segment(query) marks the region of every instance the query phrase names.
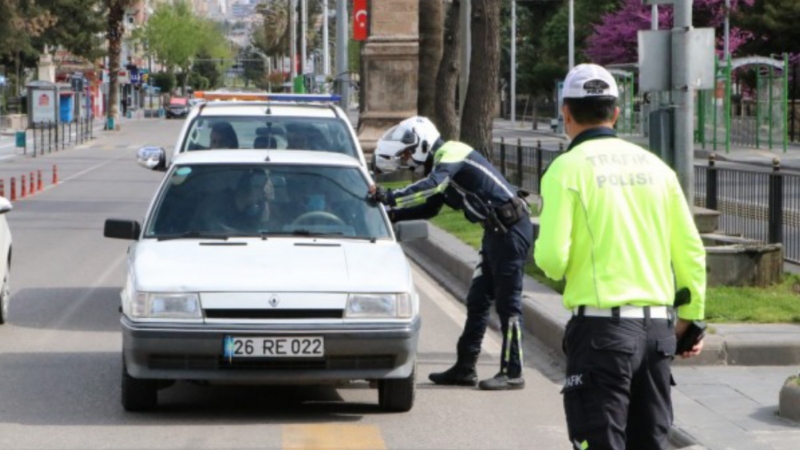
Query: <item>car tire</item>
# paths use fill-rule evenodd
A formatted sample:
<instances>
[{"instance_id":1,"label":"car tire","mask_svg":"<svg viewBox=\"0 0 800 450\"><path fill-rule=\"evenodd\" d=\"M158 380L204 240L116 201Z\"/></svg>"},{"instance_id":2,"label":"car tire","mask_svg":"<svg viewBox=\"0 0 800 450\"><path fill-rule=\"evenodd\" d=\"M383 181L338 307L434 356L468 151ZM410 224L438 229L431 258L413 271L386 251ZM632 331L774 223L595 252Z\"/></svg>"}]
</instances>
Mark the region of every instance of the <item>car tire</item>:
<instances>
[{"instance_id":1,"label":"car tire","mask_svg":"<svg viewBox=\"0 0 800 450\"><path fill-rule=\"evenodd\" d=\"M8 320L8 310L10 299L10 268L6 272L2 284L0 287L0 324L5 324Z\"/></svg>"},{"instance_id":2,"label":"car tire","mask_svg":"<svg viewBox=\"0 0 800 450\"><path fill-rule=\"evenodd\" d=\"M401 379L391 379L379 380L378 387L379 405L382 410L396 412L406 412L411 410L414 403L416 388L416 364L415 364L409 377Z\"/></svg>"},{"instance_id":3,"label":"car tire","mask_svg":"<svg viewBox=\"0 0 800 450\"><path fill-rule=\"evenodd\" d=\"M123 361L122 369L121 398L123 407L126 411L135 412L149 411L154 409L157 405L158 389L158 384L157 380L147 380L135 378L129 375L124 360Z\"/></svg>"}]
</instances>

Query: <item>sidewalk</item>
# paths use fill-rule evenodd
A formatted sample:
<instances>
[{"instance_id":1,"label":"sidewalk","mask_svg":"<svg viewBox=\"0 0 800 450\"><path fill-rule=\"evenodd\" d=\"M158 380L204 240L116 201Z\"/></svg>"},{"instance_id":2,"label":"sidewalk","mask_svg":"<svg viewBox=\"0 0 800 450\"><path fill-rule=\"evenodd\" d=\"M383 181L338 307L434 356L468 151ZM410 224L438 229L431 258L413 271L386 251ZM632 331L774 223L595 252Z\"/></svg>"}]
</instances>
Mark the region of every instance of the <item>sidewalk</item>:
<instances>
[{"instance_id":1,"label":"sidewalk","mask_svg":"<svg viewBox=\"0 0 800 450\"><path fill-rule=\"evenodd\" d=\"M800 427L776 416L780 388L788 376L797 373L797 366L800 362L800 325L723 324L714 326L716 332L708 336L705 351L700 358L675 361L675 375L678 385L675 389L676 426L672 442L679 447L700 443L709 449L762 450L782 450L797 447L795 439L800 438ZM478 256L475 250L437 227L431 225L428 240L405 244L407 255L458 297L463 300ZM524 283L523 313L526 329L551 349L554 356L562 357L560 349L565 325L571 314L563 308L561 295L527 276ZM751 367L756 365L770 365L779 367Z\"/></svg>"}]
</instances>

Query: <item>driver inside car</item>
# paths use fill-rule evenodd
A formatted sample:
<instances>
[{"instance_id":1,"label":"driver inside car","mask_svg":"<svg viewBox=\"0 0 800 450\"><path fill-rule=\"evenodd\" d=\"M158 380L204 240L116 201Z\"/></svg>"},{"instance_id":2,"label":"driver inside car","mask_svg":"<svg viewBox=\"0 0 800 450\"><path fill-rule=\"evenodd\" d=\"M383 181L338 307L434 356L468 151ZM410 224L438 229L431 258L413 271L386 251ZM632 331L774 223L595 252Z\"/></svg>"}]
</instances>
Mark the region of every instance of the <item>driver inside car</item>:
<instances>
[{"instance_id":1,"label":"driver inside car","mask_svg":"<svg viewBox=\"0 0 800 450\"><path fill-rule=\"evenodd\" d=\"M268 200L274 199L274 191L268 175L263 170L248 170L241 174L234 189L227 189L209 196L196 216L195 221L198 225L198 230L205 232L228 232L234 234L254 234L266 229L270 216L270 206Z\"/></svg>"}]
</instances>

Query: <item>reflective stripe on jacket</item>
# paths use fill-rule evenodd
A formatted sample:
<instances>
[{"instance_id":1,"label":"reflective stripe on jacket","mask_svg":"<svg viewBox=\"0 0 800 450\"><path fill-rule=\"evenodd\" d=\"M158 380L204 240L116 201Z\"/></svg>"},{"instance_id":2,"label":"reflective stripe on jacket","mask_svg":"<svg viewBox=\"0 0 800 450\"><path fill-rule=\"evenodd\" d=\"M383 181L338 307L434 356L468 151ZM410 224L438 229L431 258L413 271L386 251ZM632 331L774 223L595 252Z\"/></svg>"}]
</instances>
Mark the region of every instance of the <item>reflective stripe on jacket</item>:
<instances>
[{"instance_id":1,"label":"reflective stripe on jacket","mask_svg":"<svg viewBox=\"0 0 800 450\"><path fill-rule=\"evenodd\" d=\"M466 218L472 222L484 222L490 209L505 204L515 196L516 189L479 153L466 144L455 141L448 141L435 151L432 171L427 177L401 189L389 191L388 196L395 215L402 220L431 217L437 213L443 203L455 209L463 211Z\"/></svg>"},{"instance_id":2,"label":"reflective stripe on jacket","mask_svg":"<svg viewBox=\"0 0 800 450\"><path fill-rule=\"evenodd\" d=\"M675 173L655 155L635 145L614 137L610 129L594 134L605 139L590 138L581 142L553 162L542 179L540 229L534 253L536 263L550 279L560 280L565 277L567 281L563 299L565 307L569 309L582 305L604 308L622 305L672 305L676 289L687 287L691 293L691 304L680 308L678 316L687 320L701 320L704 316L706 277L705 250Z\"/></svg>"}]
</instances>

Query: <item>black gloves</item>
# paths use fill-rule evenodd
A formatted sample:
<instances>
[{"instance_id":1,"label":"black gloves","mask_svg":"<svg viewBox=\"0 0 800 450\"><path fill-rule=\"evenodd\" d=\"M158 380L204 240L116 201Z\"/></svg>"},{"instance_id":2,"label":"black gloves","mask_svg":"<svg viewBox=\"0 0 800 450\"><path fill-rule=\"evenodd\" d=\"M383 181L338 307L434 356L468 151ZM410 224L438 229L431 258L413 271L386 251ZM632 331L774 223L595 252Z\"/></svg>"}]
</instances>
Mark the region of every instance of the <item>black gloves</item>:
<instances>
[{"instance_id":1,"label":"black gloves","mask_svg":"<svg viewBox=\"0 0 800 450\"><path fill-rule=\"evenodd\" d=\"M385 205L389 205L389 193L390 191L383 187L379 185L377 185L374 193L369 194L369 199L377 203L380 203Z\"/></svg>"}]
</instances>

